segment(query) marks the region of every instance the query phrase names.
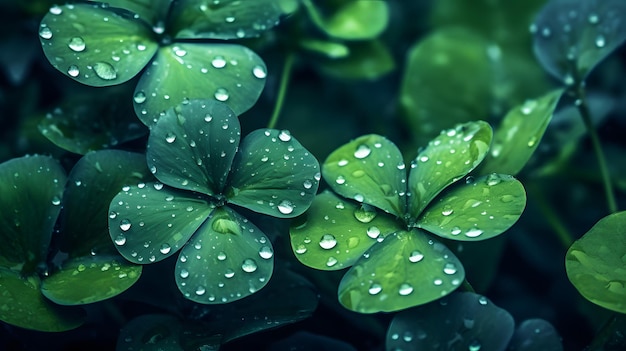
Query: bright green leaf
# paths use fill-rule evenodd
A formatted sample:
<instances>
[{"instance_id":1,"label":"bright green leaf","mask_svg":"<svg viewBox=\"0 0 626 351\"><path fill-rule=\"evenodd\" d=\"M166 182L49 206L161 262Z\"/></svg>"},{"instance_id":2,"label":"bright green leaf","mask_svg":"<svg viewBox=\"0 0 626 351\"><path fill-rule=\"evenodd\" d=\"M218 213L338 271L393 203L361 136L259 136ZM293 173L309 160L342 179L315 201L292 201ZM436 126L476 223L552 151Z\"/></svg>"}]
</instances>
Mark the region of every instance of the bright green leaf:
<instances>
[{"instance_id":1,"label":"bright green leaf","mask_svg":"<svg viewBox=\"0 0 626 351\"><path fill-rule=\"evenodd\" d=\"M350 50L346 44L342 43L334 42L330 41L326 41L309 38L304 38L297 43L304 49L318 54L323 55L331 59L337 59L346 57L350 54Z\"/></svg>"},{"instance_id":2,"label":"bright green leaf","mask_svg":"<svg viewBox=\"0 0 626 351\"><path fill-rule=\"evenodd\" d=\"M211 100L192 100L167 111L159 120L152 129L148 142L147 155L148 165L156 177L163 183L176 188L195 191L210 195L222 194L222 192L240 140L240 126L239 121L232 111L227 105Z\"/></svg>"},{"instance_id":3,"label":"bright green leaf","mask_svg":"<svg viewBox=\"0 0 626 351\"><path fill-rule=\"evenodd\" d=\"M442 131L440 135L429 142L428 146L421 152L412 163L409 178L409 190L412 194L409 198L409 209L412 217L417 218L428 204L446 187L462 178L475 168L485 157L491 143L492 135L491 127L486 122L478 121L458 125L454 128Z\"/></svg>"},{"instance_id":4,"label":"bright green leaf","mask_svg":"<svg viewBox=\"0 0 626 351\"><path fill-rule=\"evenodd\" d=\"M172 0L107 0L106 2L109 7L120 8L127 10L137 15L141 19L145 21L152 26L155 33L159 32L163 26L163 22L169 10ZM101 1L93 1L97 3Z\"/></svg>"},{"instance_id":5,"label":"bright green leaf","mask_svg":"<svg viewBox=\"0 0 626 351\"><path fill-rule=\"evenodd\" d=\"M539 13L531 28L534 35L534 51L539 61L550 74L562 80L564 84L569 85L583 81L594 67L623 43L626 38L626 25L623 20L626 12L626 3L621 0L553 0L546 3Z\"/></svg>"},{"instance_id":6,"label":"bright green leaf","mask_svg":"<svg viewBox=\"0 0 626 351\"><path fill-rule=\"evenodd\" d=\"M522 322L516 329L509 344L508 350L515 351L563 351L562 339L554 327L548 322L542 319L530 319Z\"/></svg>"},{"instance_id":7,"label":"bright green leaf","mask_svg":"<svg viewBox=\"0 0 626 351\"><path fill-rule=\"evenodd\" d=\"M129 261L140 264L147 264L163 260L177 252L189 239L204 222L214 208L213 204L208 202L208 199L196 193L177 190L157 183L141 183L135 186L126 187L111 200L109 219L109 229L111 238L119 252Z\"/></svg>"},{"instance_id":8,"label":"bright green leaf","mask_svg":"<svg viewBox=\"0 0 626 351\"><path fill-rule=\"evenodd\" d=\"M86 85L97 86L108 86L124 83L139 73L153 57L158 47L154 33L142 22L112 11L99 4L69 4L62 6L56 6L43 18L39 30L39 36L46 57L53 66L67 76Z\"/></svg>"},{"instance_id":9,"label":"bright green leaf","mask_svg":"<svg viewBox=\"0 0 626 351\"><path fill-rule=\"evenodd\" d=\"M389 140L379 135L369 134L358 138L340 147L330 154L324 163L322 173L326 181L334 191L345 197L374 206L399 217L404 217L405 207L406 171L402 155L396 146Z\"/></svg>"},{"instance_id":10,"label":"bright green leaf","mask_svg":"<svg viewBox=\"0 0 626 351\"><path fill-rule=\"evenodd\" d=\"M142 266L130 264L117 255L113 256L98 255L93 257L87 256L69 260L64 262L58 271L54 272L43 280L41 288L43 295L57 304L66 305L77 305L93 303L113 297L125 291L139 279L142 271Z\"/></svg>"},{"instance_id":11,"label":"bright green leaf","mask_svg":"<svg viewBox=\"0 0 626 351\"><path fill-rule=\"evenodd\" d=\"M489 239L502 233L514 224L519 218L525 208L526 200L525 190L520 182L511 176L494 173L469 182L453 187L441 194L441 196L427 207L418 220L417 225L421 228L448 239L467 241L475 241Z\"/></svg>"},{"instance_id":12,"label":"bright green leaf","mask_svg":"<svg viewBox=\"0 0 626 351\"><path fill-rule=\"evenodd\" d=\"M336 270L345 268L354 264L363 254L367 250L378 241L382 241L384 237L402 228L403 227L390 216L377 210L369 205L360 205L348 200L343 199L326 190L317 196L309 209L302 218L293 222L290 231L291 244L293 251L300 262L310 267L322 270Z\"/></svg>"},{"instance_id":13,"label":"bright green leaf","mask_svg":"<svg viewBox=\"0 0 626 351\"><path fill-rule=\"evenodd\" d=\"M41 331L52 332L57 332L69 330L76 328L83 323L85 315L84 310L79 308L60 306L54 305L43 297L40 291L40 282L38 278L34 276L23 278L19 273L0 267L0 296L2 296L0 303L0 320L7 323L23 328Z\"/></svg>"},{"instance_id":14,"label":"bright green leaf","mask_svg":"<svg viewBox=\"0 0 626 351\"><path fill-rule=\"evenodd\" d=\"M182 250L176 265L175 272L176 281L180 290L186 298L195 302L205 304L220 304L241 299L254 293L264 287L272 275L274 263L274 255L272 245L268 238L253 224L243 217L227 207L221 207L213 212L207 221L201 226L188 243Z\"/></svg>"},{"instance_id":15,"label":"bright green leaf","mask_svg":"<svg viewBox=\"0 0 626 351\"><path fill-rule=\"evenodd\" d=\"M375 38L382 33L387 26L389 18L389 9L386 1L378 0L355 0L348 2L343 6L329 18L325 21L324 25L321 29L331 36L339 39L350 40L362 40Z\"/></svg>"},{"instance_id":16,"label":"bright green leaf","mask_svg":"<svg viewBox=\"0 0 626 351\"><path fill-rule=\"evenodd\" d=\"M396 315L389 326L386 342L386 350L395 350L399 348L406 351L433 350L505 350L514 330L514 319L507 311L496 306L484 296L468 292L450 294L437 302L400 312ZM441 348L432 345L447 345Z\"/></svg>"},{"instance_id":17,"label":"bright green leaf","mask_svg":"<svg viewBox=\"0 0 626 351\"><path fill-rule=\"evenodd\" d=\"M135 91L134 104L137 115L144 124L151 126L157 121L161 113L187 100L211 98L226 103L238 115L248 110L257 100L265 84L267 69L262 59L252 51L244 46L233 44L194 43L181 42L160 48L154 60L141 77Z\"/></svg>"},{"instance_id":18,"label":"bright green leaf","mask_svg":"<svg viewBox=\"0 0 626 351\"><path fill-rule=\"evenodd\" d=\"M389 73L395 69L395 62L389 48L380 40L368 40L370 41L346 43L345 47L348 51L346 57L330 57L313 61L322 72L335 77L345 79L362 79L375 80Z\"/></svg>"},{"instance_id":19,"label":"bright green leaf","mask_svg":"<svg viewBox=\"0 0 626 351\"><path fill-rule=\"evenodd\" d=\"M135 351L139 350L146 351L160 351L164 350L171 351L181 351L185 350L181 345L184 325L179 319L173 316L164 314L144 314L128 322L120 331L117 341L116 351ZM216 350L220 347L218 342L211 346L207 345L212 350Z\"/></svg>"},{"instance_id":20,"label":"bright green leaf","mask_svg":"<svg viewBox=\"0 0 626 351\"><path fill-rule=\"evenodd\" d=\"M133 185L152 178L145 164L145 155L117 150L103 150L89 153L79 160L69 174L63 200L63 209L60 218L61 228L60 249L72 257L117 253L111 241L108 227L109 205L112 199L120 190L124 186Z\"/></svg>"},{"instance_id":21,"label":"bright green leaf","mask_svg":"<svg viewBox=\"0 0 626 351\"><path fill-rule=\"evenodd\" d=\"M417 228L409 232L400 231L386 237L383 241L372 246L345 275L339 287L339 301L348 309L362 313L392 312L427 303L440 298L454 291L464 279L464 270L462 264L446 246L436 241Z\"/></svg>"},{"instance_id":22,"label":"bright green leaf","mask_svg":"<svg viewBox=\"0 0 626 351\"><path fill-rule=\"evenodd\" d=\"M279 17L284 14L284 10L294 9L284 0L280 1L274 0L248 0L244 1L234 0L207 1L202 0L180 0L175 3L170 15L170 20L168 24L168 32L177 39L188 39L192 38L209 39L239 39L259 36L264 31L273 27L278 24Z\"/></svg>"},{"instance_id":23,"label":"bright green leaf","mask_svg":"<svg viewBox=\"0 0 626 351\"><path fill-rule=\"evenodd\" d=\"M582 237L572 244L567 253L565 262L568 278L580 293L588 300L607 309L621 313L626 313L626 212L618 212L603 218L597 223Z\"/></svg>"},{"instance_id":24,"label":"bright green leaf","mask_svg":"<svg viewBox=\"0 0 626 351\"><path fill-rule=\"evenodd\" d=\"M281 218L291 218L303 213L309 206L317 191L320 177L319 172L319 164L316 158L303 147L289 132L270 129L255 130L244 138L233 163L227 196L229 202L249 209L258 212Z\"/></svg>"},{"instance_id":25,"label":"bright green leaf","mask_svg":"<svg viewBox=\"0 0 626 351\"><path fill-rule=\"evenodd\" d=\"M480 174L487 174L495 172L514 175L519 173L537 148L550 121L559 100L564 90L559 89L551 92L535 100L528 100L524 103L513 108L502 120L494 135L493 144L488 155L480 168Z\"/></svg>"},{"instance_id":26,"label":"bright green leaf","mask_svg":"<svg viewBox=\"0 0 626 351\"><path fill-rule=\"evenodd\" d=\"M0 267L4 267L27 274L33 273L38 265L46 259L53 229L61 208L61 204L66 177L65 172L59 163L51 157L41 156L26 156L13 159L0 164L0 219Z\"/></svg>"}]
</instances>

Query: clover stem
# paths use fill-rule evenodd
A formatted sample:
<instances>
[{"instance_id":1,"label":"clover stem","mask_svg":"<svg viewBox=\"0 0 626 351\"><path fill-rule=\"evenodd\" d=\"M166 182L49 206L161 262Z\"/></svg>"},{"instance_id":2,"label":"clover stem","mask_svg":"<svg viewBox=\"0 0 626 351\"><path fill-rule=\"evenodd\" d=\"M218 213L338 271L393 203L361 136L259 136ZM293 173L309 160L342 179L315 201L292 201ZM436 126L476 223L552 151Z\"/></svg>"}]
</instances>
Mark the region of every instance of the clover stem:
<instances>
[{"instance_id":1,"label":"clover stem","mask_svg":"<svg viewBox=\"0 0 626 351\"><path fill-rule=\"evenodd\" d=\"M578 84L578 88L574 92L576 100L576 105L588 132L590 136L591 140L600 170L603 182L607 205L610 213L614 213L618 210L612 183L605 156L603 151L598 134L593 125L588 105L585 96L583 84Z\"/></svg>"},{"instance_id":2,"label":"clover stem","mask_svg":"<svg viewBox=\"0 0 626 351\"><path fill-rule=\"evenodd\" d=\"M316 24L319 28L324 28L324 20L320 13L313 3L309 0L303 0L302 2L307 11L312 22Z\"/></svg>"},{"instance_id":3,"label":"clover stem","mask_svg":"<svg viewBox=\"0 0 626 351\"><path fill-rule=\"evenodd\" d=\"M284 62L280 84L276 102L274 108L272 115L267 127L271 129L275 128L283 106L288 84L290 79L295 59L295 55L293 52L289 52L286 57Z\"/></svg>"},{"instance_id":4,"label":"clover stem","mask_svg":"<svg viewBox=\"0 0 626 351\"><path fill-rule=\"evenodd\" d=\"M543 190L538 188L536 184L531 183L527 183L526 188L532 195L532 197L535 201L540 211L543 215L545 219L552 228L560 241L566 250L573 244L573 236L569 231L561 219L550 204L546 198Z\"/></svg>"},{"instance_id":5,"label":"clover stem","mask_svg":"<svg viewBox=\"0 0 626 351\"><path fill-rule=\"evenodd\" d=\"M602 326L596 334L592 341L585 350L592 351L596 351L605 350L606 343L608 342L614 332L613 328L614 328L617 318L616 314L612 314Z\"/></svg>"}]
</instances>

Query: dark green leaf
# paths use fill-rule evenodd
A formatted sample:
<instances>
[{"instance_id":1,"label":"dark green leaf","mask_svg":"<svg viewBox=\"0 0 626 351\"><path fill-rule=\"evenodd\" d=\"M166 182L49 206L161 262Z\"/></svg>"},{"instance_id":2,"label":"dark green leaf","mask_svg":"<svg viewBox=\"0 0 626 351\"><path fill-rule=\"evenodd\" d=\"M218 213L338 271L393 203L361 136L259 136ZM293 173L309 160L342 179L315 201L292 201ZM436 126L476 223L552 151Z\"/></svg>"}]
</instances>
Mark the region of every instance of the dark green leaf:
<instances>
[{"instance_id":1,"label":"dark green leaf","mask_svg":"<svg viewBox=\"0 0 626 351\"><path fill-rule=\"evenodd\" d=\"M535 100L528 100L524 103L513 108L504 118L495 132L493 143L489 153L480 168L480 174L487 174L495 172L516 175L522 169L537 148L550 121L559 100L564 90L560 89L551 92Z\"/></svg>"},{"instance_id":2,"label":"dark green leaf","mask_svg":"<svg viewBox=\"0 0 626 351\"><path fill-rule=\"evenodd\" d=\"M154 60L142 76L136 88L134 98L135 110L140 120L148 126L153 125L163 112L187 100L210 98L227 103L237 116L248 110L257 100L264 86L267 73L266 67L262 59L252 51L244 46L232 44L188 43L177 43L160 48Z\"/></svg>"},{"instance_id":3,"label":"dark green leaf","mask_svg":"<svg viewBox=\"0 0 626 351\"><path fill-rule=\"evenodd\" d=\"M168 23L168 30L175 38L180 39L200 38L205 39L237 39L254 37L278 24L279 17L284 14L287 7L287 1L283 1L269 0L240 1L236 0L207 1L203 0L181 0L176 2L170 15L170 23Z\"/></svg>"},{"instance_id":4,"label":"dark green leaf","mask_svg":"<svg viewBox=\"0 0 626 351\"><path fill-rule=\"evenodd\" d=\"M40 291L40 282L38 278L34 276L23 278L19 273L0 267L0 295L2 299L0 302L0 320L19 327L41 331L54 332L64 331L76 328L83 323L85 314L83 310L79 308L58 306L51 303L43 297Z\"/></svg>"},{"instance_id":5,"label":"dark green leaf","mask_svg":"<svg viewBox=\"0 0 626 351\"><path fill-rule=\"evenodd\" d=\"M369 134L358 138L340 147L330 154L324 163L322 172L325 180L335 192L345 197L374 206L402 218L405 212L406 178L406 171L402 155L396 146L389 140L379 135Z\"/></svg>"},{"instance_id":6,"label":"dark green leaf","mask_svg":"<svg viewBox=\"0 0 626 351\"><path fill-rule=\"evenodd\" d=\"M210 195L222 194L240 139L240 126L239 121L232 111L227 105L211 100L192 100L166 112L152 129L148 142L147 157L149 167L156 177L165 184L182 189L195 191Z\"/></svg>"},{"instance_id":7,"label":"dark green leaf","mask_svg":"<svg viewBox=\"0 0 626 351\"><path fill-rule=\"evenodd\" d=\"M314 23L329 36L345 40L363 40L375 38L382 33L387 26L389 18L389 9L386 1L378 0L355 0L347 2L329 17L325 19L314 20ZM310 11L318 12L309 1L305 2ZM316 13L311 16L319 16Z\"/></svg>"},{"instance_id":8,"label":"dark green leaf","mask_svg":"<svg viewBox=\"0 0 626 351\"><path fill-rule=\"evenodd\" d=\"M293 251L300 262L310 267L322 270L334 270L346 268L354 264L363 254L367 250L378 241L382 241L384 237L402 228L392 217L378 211L369 205L361 205L342 199L331 192L326 191L316 196L310 208L301 219L293 222L290 230L291 244Z\"/></svg>"},{"instance_id":9,"label":"dark green leaf","mask_svg":"<svg viewBox=\"0 0 626 351\"><path fill-rule=\"evenodd\" d=\"M126 187L111 200L109 219L109 229L111 238L115 244L118 251L129 261L140 264L147 264L163 260L177 252L206 220L214 207L206 198L192 192L176 190L159 183L140 183L136 186Z\"/></svg>"},{"instance_id":10,"label":"dark green leaf","mask_svg":"<svg viewBox=\"0 0 626 351\"><path fill-rule=\"evenodd\" d=\"M112 199L120 190L124 186L135 185L139 182L152 178L145 164L145 157L141 154L115 150L104 150L89 153L79 160L69 174L63 201L63 210L60 217L62 232L60 243L60 249L73 257L117 253L111 241L108 226L109 205Z\"/></svg>"},{"instance_id":11,"label":"dark green leaf","mask_svg":"<svg viewBox=\"0 0 626 351\"><path fill-rule=\"evenodd\" d=\"M56 6L42 20L39 31L40 40L47 58L53 66L67 76L84 84L95 86L109 86L123 83L137 75L153 57L158 47L154 34L144 23L116 13L99 4L69 4L62 6Z\"/></svg>"},{"instance_id":12,"label":"dark green leaf","mask_svg":"<svg viewBox=\"0 0 626 351\"><path fill-rule=\"evenodd\" d=\"M462 178L475 168L485 157L491 143L492 135L491 127L486 122L478 121L458 125L454 128L442 131L440 135L429 142L428 146L421 152L412 163L409 178L409 190L411 194L409 198L409 210L412 217L416 219L430 202L446 187Z\"/></svg>"},{"instance_id":13,"label":"dark green leaf","mask_svg":"<svg viewBox=\"0 0 626 351\"><path fill-rule=\"evenodd\" d=\"M395 61L388 47L381 40L370 40L364 42L346 43L345 47L348 51L345 56L335 57L330 56L322 60L318 59L313 62L326 74L339 78L346 79L364 79L375 80L389 73L395 69ZM334 50L338 51L341 49L335 47Z\"/></svg>"},{"instance_id":14,"label":"dark green leaf","mask_svg":"<svg viewBox=\"0 0 626 351\"><path fill-rule=\"evenodd\" d=\"M394 350L400 348L406 351L433 350L504 350L513 334L514 324L513 318L507 311L496 306L483 296L468 292L453 294L430 304L398 313L391 323L387 335L386 346L388 350Z\"/></svg>"},{"instance_id":15,"label":"dark green leaf","mask_svg":"<svg viewBox=\"0 0 626 351\"><path fill-rule=\"evenodd\" d=\"M282 218L290 218L301 214L309 207L317 191L320 177L319 170L319 164L316 158L305 149L289 132L270 129L255 130L244 138L233 163L227 195L229 202L260 213Z\"/></svg>"},{"instance_id":16,"label":"dark green leaf","mask_svg":"<svg viewBox=\"0 0 626 351\"><path fill-rule=\"evenodd\" d=\"M509 228L519 219L526 205L526 195L522 184L511 176L493 173L493 174L479 178L452 188L442 193L438 200L433 201L422 214L418 220L417 225L421 228L448 239L467 241L473 241L489 239L500 234Z\"/></svg>"},{"instance_id":17,"label":"dark green leaf","mask_svg":"<svg viewBox=\"0 0 626 351\"><path fill-rule=\"evenodd\" d=\"M26 156L19 158L13 159L0 164L0 240L0 267L5 267L26 274L33 273L37 265L46 259L53 229L59 213L66 177L65 172L58 162L51 157L41 156Z\"/></svg>"},{"instance_id":18,"label":"dark green leaf","mask_svg":"<svg viewBox=\"0 0 626 351\"><path fill-rule=\"evenodd\" d=\"M162 32L165 18L172 2L172 0L105 0L109 7L120 8L127 10L137 15L141 19L145 21L152 26L155 33ZM94 1L97 2L104 2L102 1Z\"/></svg>"},{"instance_id":19,"label":"dark green leaf","mask_svg":"<svg viewBox=\"0 0 626 351\"><path fill-rule=\"evenodd\" d=\"M531 30L534 35L534 51L539 61L550 74L562 80L564 84L569 85L582 81L594 67L623 43L626 38L626 25L623 20L626 12L626 3L621 0L553 0L546 3L531 26Z\"/></svg>"},{"instance_id":20,"label":"dark green leaf","mask_svg":"<svg viewBox=\"0 0 626 351\"><path fill-rule=\"evenodd\" d=\"M254 293L265 286L272 275L274 263L274 257L272 245L266 236L253 224L243 217L227 207L221 207L213 212L208 220L201 226L181 252L175 268L177 285L185 297L192 301L204 304L221 304L241 299Z\"/></svg>"},{"instance_id":21,"label":"dark green leaf","mask_svg":"<svg viewBox=\"0 0 626 351\"><path fill-rule=\"evenodd\" d=\"M66 305L77 305L93 303L113 297L125 291L137 281L141 275L142 267L127 262L117 255L111 256L98 255L93 257L82 257L65 261L59 270L54 272L42 282L41 291L43 295L57 304Z\"/></svg>"},{"instance_id":22,"label":"dark green leaf","mask_svg":"<svg viewBox=\"0 0 626 351\"><path fill-rule=\"evenodd\" d=\"M524 321L517 327L508 347L507 351L563 351L563 345L561 341L561 338L553 326L548 322L542 319L530 319Z\"/></svg>"},{"instance_id":23,"label":"dark green leaf","mask_svg":"<svg viewBox=\"0 0 626 351\"><path fill-rule=\"evenodd\" d=\"M340 283L338 295L342 305L351 310L362 313L392 312L427 303L440 298L454 291L461 283L465 276L462 264L446 246L432 239L422 231L415 229L409 232L400 231L388 236L381 242L374 244L356 263L346 274Z\"/></svg>"},{"instance_id":24,"label":"dark green leaf","mask_svg":"<svg viewBox=\"0 0 626 351\"><path fill-rule=\"evenodd\" d=\"M603 218L569 248L566 257L566 270L569 279L579 292L588 300L607 309L626 314L626 212L618 212Z\"/></svg>"},{"instance_id":25,"label":"dark green leaf","mask_svg":"<svg viewBox=\"0 0 626 351\"><path fill-rule=\"evenodd\" d=\"M135 351L139 350L146 351L160 351L164 350L171 351L181 351L185 350L181 345L181 338L183 335L183 324L179 319L173 316L164 314L144 314L130 321L122 328L118 337L116 351ZM217 350L219 347L219 342L211 346L211 350Z\"/></svg>"}]
</instances>

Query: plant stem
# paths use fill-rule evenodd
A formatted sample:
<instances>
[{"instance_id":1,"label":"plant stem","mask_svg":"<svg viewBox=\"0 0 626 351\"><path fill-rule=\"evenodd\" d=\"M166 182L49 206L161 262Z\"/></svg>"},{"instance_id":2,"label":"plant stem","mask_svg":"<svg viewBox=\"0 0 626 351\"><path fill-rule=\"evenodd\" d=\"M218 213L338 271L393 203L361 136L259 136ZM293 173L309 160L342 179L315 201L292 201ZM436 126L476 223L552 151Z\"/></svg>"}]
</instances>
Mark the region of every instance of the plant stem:
<instances>
[{"instance_id":1,"label":"plant stem","mask_svg":"<svg viewBox=\"0 0 626 351\"><path fill-rule=\"evenodd\" d=\"M277 122L283 106L287 88L292 71L293 66L295 59L295 55L293 52L289 52L286 57L284 62L280 84L277 98L273 113L267 127L271 129L276 127Z\"/></svg>"},{"instance_id":2,"label":"plant stem","mask_svg":"<svg viewBox=\"0 0 626 351\"><path fill-rule=\"evenodd\" d=\"M575 91L576 105L586 127L591 139L592 145L594 149L600 170L603 182L607 204L610 213L614 213L618 210L611 179L598 134L593 125L590 112L585 97L583 84L579 84L577 89Z\"/></svg>"},{"instance_id":3,"label":"plant stem","mask_svg":"<svg viewBox=\"0 0 626 351\"><path fill-rule=\"evenodd\" d=\"M532 193L532 197L535 201L541 213L557 235L558 238L567 251L573 242L572 235L547 200L541 189L538 189L537 185L532 183L527 183L527 190Z\"/></svg>"},{"instance_id":4,"label":"plant stem","mask_svg":"<svg viewBox=\"0 0 626 351\"><path fill-rule=\"evenodd\" d=\"M615 314L612 314L599 330L589 346L584 350L589 351L597 351L604 350L604 347L614 331L613 328L616 322L617 318Z\"/></svg>"},{"instance_id":5,"label":"plant stem","mask_svg":"<svg viewBox=\"0 0 626 351\"><path fill-rule=\"evenodd\" d=\"M302 0L302 3L306 9L312 22L316 24L319 28L324 28L324 20L322 16L318 10L310 0Z\"/></svg>"}]
</instances>

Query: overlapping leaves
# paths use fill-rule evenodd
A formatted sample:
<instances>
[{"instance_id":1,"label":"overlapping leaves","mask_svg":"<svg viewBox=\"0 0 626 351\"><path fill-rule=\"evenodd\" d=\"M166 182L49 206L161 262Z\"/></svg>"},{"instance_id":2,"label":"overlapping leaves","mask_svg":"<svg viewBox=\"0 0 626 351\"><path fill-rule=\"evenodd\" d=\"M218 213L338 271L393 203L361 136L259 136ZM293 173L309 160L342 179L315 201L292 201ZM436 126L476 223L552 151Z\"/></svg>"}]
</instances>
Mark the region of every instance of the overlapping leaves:
<instances>
[{"instance_id":1,"label":"overlapping leaves","mask_svg":"<svg viewBox=\"0 0 626 351\"><path fill-rule=\"evenodd\" d=\"M240 299L253 293L265 286L273 272L273 250L271 242L257 227L238 213L231 205L238 205L263 214L281 218L293 217L303 213L309 206L317 190L319 177L318 161L286 131L266 129L253 132L240 141L240 125L233 111L225 104L211 100L193 100L168 111L152 129L148 144L147 161L158 182L142 183L124 189L111 201L109 223L111 237L122 255L134 263L145 264L160 261L180 251L176 267L176 280L178 287L187 298L200 303L224 303Z\"/></svg>"},{"instance_id":2,"label":"overlapping leaves","mask_svg":"<svg viewBox=\"0 0 626 351\"><path fill-rule=\"evenodd\" d=\"M265 84L266 68L262 59L246 47L203 42L193 43L186 39L234 39L254 36L275 25L287 6L279 2L269 0L244 2L231 0L215 2L201 0L167 1L152 3L119 0L109 3L80 3L52 7L41 22L39 36L46 56L52 65L65 75L82 83L94 86L110 86L128 81L146 67L134 94L135 111L144 124L152 126L162 112L186 99L203 98L208 94L217 100L225 102L238 114L248 110L256 101Z\"/></svg>"},{"instance_id":3,"label":"overlapping leaves","mask_svg":"<svg viewBox=\"0 0 626 351\"><path fill-rule=\"evenodd\" d=\"M367 313L398 310L432 301L451 292L462 282L464 275L463 267L451 251L428 234L424 230L445 238L468 241L484 240L500 234L514 224L521 214L525 205L525 192L520 183L511 176L495 173L475 179L469 176L464 182L459 182L486 157L492 137L491 127L484 122L470 122L442 132L412 161L408 175L402 156L393 143L378 135L363 136L337 149L325 161L322 174L332 189L346 200L328 192L318 196L304 218L291 227L292 248L301 262L314 268L330 270L353 266L345 275L339 287L339 300L349 309Z\"/></svg>"}]
</instances>

